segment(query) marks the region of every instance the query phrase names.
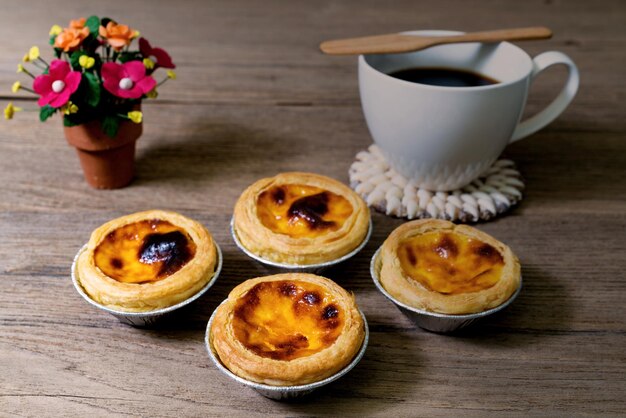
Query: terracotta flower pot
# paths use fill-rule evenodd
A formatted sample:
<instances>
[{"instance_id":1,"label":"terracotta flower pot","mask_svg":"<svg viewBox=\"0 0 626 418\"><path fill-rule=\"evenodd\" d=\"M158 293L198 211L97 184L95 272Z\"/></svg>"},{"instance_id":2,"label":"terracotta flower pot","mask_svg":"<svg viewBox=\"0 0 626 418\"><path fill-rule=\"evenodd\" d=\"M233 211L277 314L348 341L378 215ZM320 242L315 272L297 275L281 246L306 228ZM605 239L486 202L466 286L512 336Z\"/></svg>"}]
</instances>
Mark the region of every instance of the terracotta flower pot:
<instances>
[{"instance_id":1,"label":"terracotta flower pot","mask_svg":"<svg viewBox=\"0 0 626 418\"><path fill-rule=\"evenodd\" d=\"M100 121L95 120L86 123L70 127L64 126L65 135L69 144L75 147L82 167L85 179L90 186L99 189L110 189L121 188L131 183L134 173L134 160L136 140L142 135L142 124L136 124L130 121L124 121L120 123L117 135L113 138L109 137L102 131Z\"/></svg>"}]
</instances>

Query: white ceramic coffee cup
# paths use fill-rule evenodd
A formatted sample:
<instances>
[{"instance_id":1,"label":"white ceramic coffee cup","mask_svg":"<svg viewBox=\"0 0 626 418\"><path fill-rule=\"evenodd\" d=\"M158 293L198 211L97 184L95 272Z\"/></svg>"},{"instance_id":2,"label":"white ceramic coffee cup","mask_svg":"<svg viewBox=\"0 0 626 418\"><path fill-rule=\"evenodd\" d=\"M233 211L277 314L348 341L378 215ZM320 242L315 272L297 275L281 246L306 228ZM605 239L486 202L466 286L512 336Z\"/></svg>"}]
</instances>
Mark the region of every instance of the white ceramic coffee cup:
<instances>
[{"instance_id":1,"label":"white ceramic coffee cup","mask_svg":"<svg viewBox=\"0 0 626 418\"><path fill-rule=\"evenodd\" d=\"M431 190L447 191L462 187L481 175L498 157L508 144L523 138L543 128L565 110L577 92L579 81L578 70L572 60L561 52L549 51L532 58L520 48L508 42L494 44L468 43L443 45L411 53L360 56L358 65L361 102L370 133L395 170L414 181L416 186ZM416 67L457 69L475 72L497 80L497 84L473 87L443 87L409 82L387 75L392 72ZM555 64L565 64L568 69L568 79L558 97L542 111L520 123L531 82L543 70ZM445 31L414 31L406 34L437 36L459 34L463 32Z\"/></svg>"}]
</instances>

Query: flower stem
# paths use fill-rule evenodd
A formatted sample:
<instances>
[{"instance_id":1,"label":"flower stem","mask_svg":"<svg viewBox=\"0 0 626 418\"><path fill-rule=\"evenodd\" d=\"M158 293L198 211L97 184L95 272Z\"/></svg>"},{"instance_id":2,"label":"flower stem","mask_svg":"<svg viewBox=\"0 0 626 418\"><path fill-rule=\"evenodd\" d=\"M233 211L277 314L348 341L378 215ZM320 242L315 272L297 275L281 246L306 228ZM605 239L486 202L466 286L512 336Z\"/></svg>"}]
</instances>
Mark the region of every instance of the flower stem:
<instances>
[{"instance_id":1,"label":"flower stem","mask_svg":"<svg viewBox=\"0 0 626 418\"><path fill-rule=\"evenodd\" d=\"M47 68L49 65L43 58L39 57L38 56L38 60L42 62Z\"/></svg>"},{"instance_id":2,"label":"flower stem","mask_svg":"<svg viewBox=\"0 0 626 418\"><path fill-rule=\"evenodd\" d=\"M165 78L156 85L156 87L160 87L162 85L167 81L169 80L169 77L167 77Z\"/></svg>"},{"instance_id":3,"label":"flower stem","mask_svg":"<svg viewBox=\"0 0 626 418\"><path fill-rule=\"evenodd\" d=\"M31 61L32 64L37 67L43 70L45 70L47 67L47 65L44 65L38 61Z\"/></svg>"},{"instance_id":4,"label":"flower stem","mask_svg":"<svg viewBox=\"0 0 626 418\"><path fill-rule=\"evenodd\" d=\"M20 85L20 90L24 90L34 94L38 94L35 91L27 87L21 86Z\"/></svg>"},{"instance_id":5,"label":"flower stem","mask_svg":"<svg viewBox=\"0 0 626 418\"><path fill-rule=\"evenodd\" d=\"M29 76L34 79L36 78L33 74L26 69L27 68L22 67L21 70L23 72Z\"/></svg>"}]
</instances>

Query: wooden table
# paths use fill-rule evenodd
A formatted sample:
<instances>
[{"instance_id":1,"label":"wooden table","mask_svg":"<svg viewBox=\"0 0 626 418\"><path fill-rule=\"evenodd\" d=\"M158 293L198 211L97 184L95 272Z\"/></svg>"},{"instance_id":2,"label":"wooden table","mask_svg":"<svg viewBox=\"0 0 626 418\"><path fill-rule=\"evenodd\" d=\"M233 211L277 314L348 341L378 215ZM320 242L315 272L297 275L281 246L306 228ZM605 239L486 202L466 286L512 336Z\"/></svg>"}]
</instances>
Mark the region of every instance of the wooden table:
<instances>
[{"instance_id":1,"label":"wooden table","mask_svg":"<svg viewBox=\"0 0 626 418\"><path fill-rule=\"evenodd\" d=\"M117 1L97 2L26 0L6 5L0 16L2 106L11 98L24 107L34 109L36 103L8 94L16 63L32 44L45 48L49 26L94 13L118 18L170 51L178 67L178 80L163 86L159 100L144 104L145 130L138 149L136 181L127 189L97 192L85 184L74 151L66 145L58 119L40 125L34 113L23 112L0 128L0 415L145 416L367 415L390 416L529 416L618 415L626 413L626 274L626 77L626 4L622 1L548 0L467 2L462 0L381 2L337 1ZM226 378L211 364L202 342L208 317L233 286L259 273L254 263L235 248L227 228L238 193L258 178L289 170L313 171L345 181L354 155L372 143L359 104L355 57L325 57L316 50L320 40L421 28L474 30L544 24L554 29L554 39L521 45L532 55L553 49L565 52L578 64L582 77L581 88L572 106L548 128L506 149L506 155L517 162L528 183L523 202L505 217L477 226L509 244L519 256L523 265L524 290L508 310L457 336L436 335L417 328L374 288L367 265L373 252L402 220L374 214L374 238L356 258L327 275L354 293L371 326L370 345L361 363L349 374L314 397L299 403L276 403ZM161 330L134 329L89 306L74 290L68 273L72 259L94 228L114 217L151 208L173 209L201 221L211 230L225 253L224 270L216 285L180 322ZM545 106L560 88L565 72L557 68L540 77L530 94L529 114Z\"/></svg>"}]
</instances>

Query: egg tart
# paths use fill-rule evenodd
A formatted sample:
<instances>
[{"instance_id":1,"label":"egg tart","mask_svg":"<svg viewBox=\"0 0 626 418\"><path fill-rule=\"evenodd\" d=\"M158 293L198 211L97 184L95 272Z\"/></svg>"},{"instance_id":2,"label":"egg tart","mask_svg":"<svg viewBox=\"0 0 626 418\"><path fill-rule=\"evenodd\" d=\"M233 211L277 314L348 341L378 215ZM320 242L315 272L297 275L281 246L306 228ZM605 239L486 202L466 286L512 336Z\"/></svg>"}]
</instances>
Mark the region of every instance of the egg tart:
<instances>
[{"instance_id":1,"label":"egg tart","mask_svg":"<svg viewBox=\"0 0 626 418\"><path fill-rule=\"evenodd\" d=\"M319 381L334 374L349 364L362 346L365 333L363 319L352 295L329 279L312 274L298 273L286 273L247 280L233 289L224 303L216 309L210 331L210 343L225 367L238 376L254 382L278 386L299 385Z\"/></svg>"},{"instance_id":2,"label":"egg tart","mask_svg":"<svg viewBox=\"0 0 626 418\"><path fill-rule=\"evenodd\" d=\"M482 312L501 305L513 295L520 285L521 278L519 261L509 247L489 235L474 228L464 225L456 225L448 221L438 220L419 220L403 224L391 233L381 248L379 259L379 280L384 289L397 300L409 306L423 310L443 314L468 314Z\"/></svg>"},{"instance_id":3,"label":"egg tart","mask_svg":"<svg viewBox=\"0 0 626 418\"><path fill-rule=\"evenodd\" d=\"M355 250L364 240L368 233L370 214L366 204L355 192L345 185L331 178L311 173L289 172L258 180L244 191L235 205L233 221L233 229L237 239L247 250L263 259L280 263L300 265L310 265L335 260Z\"/></svg>"},{"instance_id":4,"label":"egg tart","mask_svg":"<svg viewBox=\"0 0 626 418\"><path fill-rule=\"evenodd\" d=\"M85 250L76 259L77 281L91 299L110 309L126 312L146 312L172 306L192 296L204 287L214 275L217 262L217 253L214 241L209 231L197 222L177 213L158 210L151 210L121 217L110 221L94 230Z\"/></svg>"}]
</instances>

